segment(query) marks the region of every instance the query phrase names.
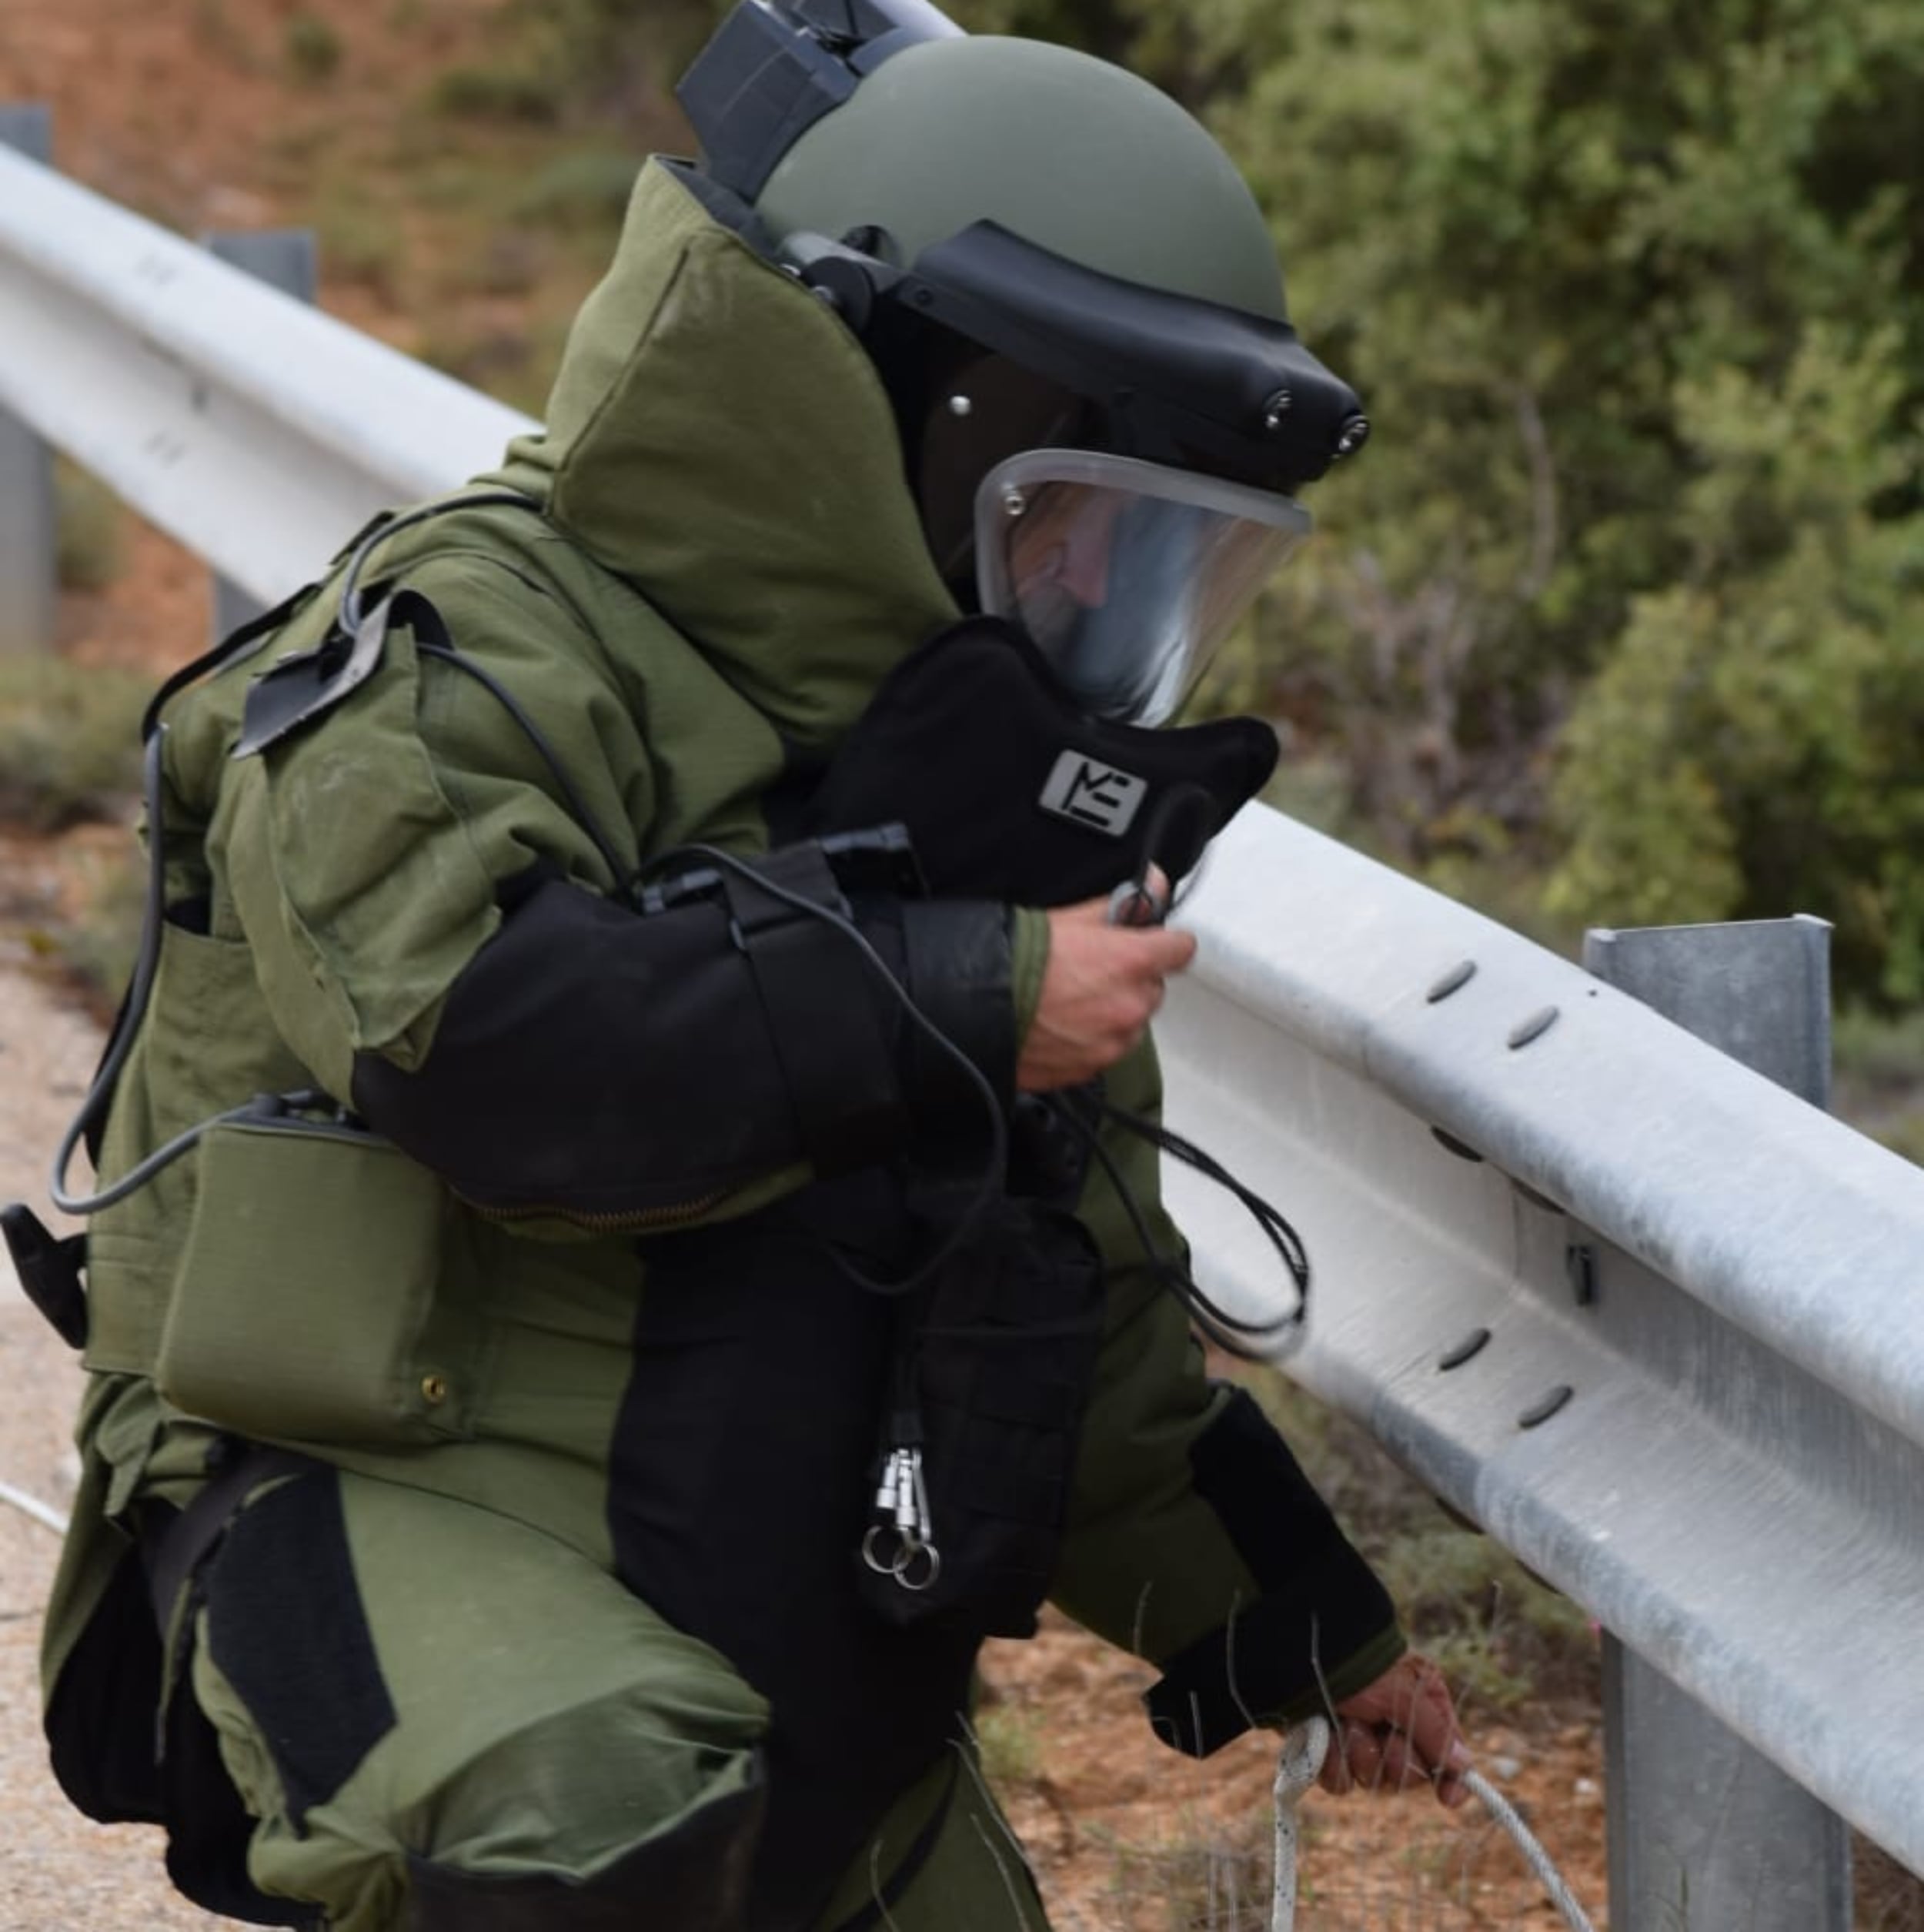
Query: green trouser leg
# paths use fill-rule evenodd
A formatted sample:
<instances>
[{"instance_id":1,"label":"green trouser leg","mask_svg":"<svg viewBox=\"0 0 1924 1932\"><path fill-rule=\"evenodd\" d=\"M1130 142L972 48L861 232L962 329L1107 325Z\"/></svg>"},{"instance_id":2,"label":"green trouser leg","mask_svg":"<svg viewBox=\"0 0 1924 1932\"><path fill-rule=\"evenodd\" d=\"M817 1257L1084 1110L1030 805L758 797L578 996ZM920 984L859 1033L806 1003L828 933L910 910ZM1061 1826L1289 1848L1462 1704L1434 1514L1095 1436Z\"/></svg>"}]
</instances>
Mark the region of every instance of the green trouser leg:
<instances>
[{"instance_id":1,"label":"green trouser leg","mask_svg":"<svg viewBox=\"0 0 1924 1932\"><path fill-rule=\"evenodd\" d=\"M767 1726L764 1703L715 1652L668 1626L607 1573L539 1530L469 1505L349 1474L318 1471L264 1493L235 1519L209 1568L192 1668L192 1692L218 1733L222 1760L256 1820L248 1869L263 1892L319 1904L337 1932L736 1932L761 1802L758 1746ZM1021 1855L966 1748L960 1746L893 1810L847 1874L820 1926L891 1932L1047 1932L1044 1913Z\"/></svg>"},{"instance_id":2,"label":"green trouser leg","mask_svg":"<svg viewBox=\"0 0 1924 1932\"><path fill-rule=\"evenodd\" d=\"M713 1651L670 1629L607 1574L553 1538L504 1516L393 1485L329 1472L303 1477L262 1497L236 1518L210 1568L192 1670L192 1690L219 1733L223 1760L257 1822L248 1861L255 1884L268 1893L320 1904L334 1932L439 1932L443 1927L597 1928L642 1923L635 1899L689 1880L692 1861L715 1896L686 1924L723 1927L733 1914L723 1869L734 1859L733 1897L753 1841L765 1705ZM666 1847L666 1863L640 1854Z\"/></svg>"}]
</instances>

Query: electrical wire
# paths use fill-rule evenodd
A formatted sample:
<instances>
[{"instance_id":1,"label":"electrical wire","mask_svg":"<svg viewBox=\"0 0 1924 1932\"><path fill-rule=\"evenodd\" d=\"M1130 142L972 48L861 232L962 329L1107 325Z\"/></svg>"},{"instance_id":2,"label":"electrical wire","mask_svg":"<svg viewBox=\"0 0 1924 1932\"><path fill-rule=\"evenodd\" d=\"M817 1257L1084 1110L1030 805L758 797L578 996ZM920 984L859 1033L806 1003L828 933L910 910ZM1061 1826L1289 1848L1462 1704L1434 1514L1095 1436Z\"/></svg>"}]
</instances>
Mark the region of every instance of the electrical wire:
<instances>
[{"instance_id":1,"label":"electrical wire","mask_svg":"<svg viewBox=\"0 0 1924 1932\"><path fill-rule=\"evenodd\" d=\"M890 1298L904 1297L924 1285L958 1252L998 1198L1008 1156L1008 1128L1000 1103L987 1078L957 1045L924 1014L866 936L852 921L829 908L778 884L737 856L706 844L690 844L674 848L650 861L651 871L695 857L746 880L761 892L831 927L851 943L912 1024L959 1070L983 1101L990 1128L990 1152L969 1203L933 1253L900 1279L884 1282L864 1272L831 1247L829 1254L840 1272L866 1292Z\"/></svg>"},{"instance_id":2,"label":"electrical wire","mask_svg":"<svg viewBox=\"0 0 1924 1932\"><path fill-rule=\"evenodd\" d=\"M56 1534L65 1536L69 1526L69 1518L32 1496L4 1482L0 1482L0 1502L27 1516Z\"/></svg>"},{"instance_id":3,"label":"electrical wire","mask_svg":"<svg viewBox=\"0 0 1924 1932\"><path fill-rule=\"evenodd\" d=\"M1301 1800L1318 1776L1328 1749L1331 1730L1327 1719L1318 1715L1294 1726L1285 1735L1274 1783L1274 1868L1271 1932L1293 1932L1298 1888L1298 1810ZM1481 1773L1471 1770L1464 1774L1464 1784L1511 1840L1572 1932L1595 1932L1591 1921L1551 1858L1513 1807Z\"/></svg>"},{"instance_id":4,"label":"electrical wire","mask_svg":"<svg viewBox=\"0 0 1924 1932\"><path fill-rule=\"evenodd\" d=\"M1067 1095L1049 1095L1044 1103L1082 1140L1109 1180L1152 1272L1181 1301L1212 1342L1232 1355L1247 1361L1274 1361L1287 1352L1306 1325L1311 1275L1309 1261L1299 1236L1282 1214L1199 1148L1153 1121L1098 1098L1094 1121ZM1257 1322L1233 1315L1214 1300L1183 1265L1158 1248L1137 1197L1101 1135L1100 1124L1113 1121L1224 1186L1242 1202L1281 1256L1297 1290L1296 1306L1282 1315Z\"/></svg>"},{"instance_id":5,"label":"electrical wire","mask_svg":"<svg viewBox=\"0 0 1924 1932\"><path fill-rule=\"evenodd\" d=\"M418 654L446 663L479 684L503 706L530 742L553 779L569 811L574 815L606 865L615 888L632 902L640 876L639 870L622 859L547 738L508 687L483 667L449 644L417 640Z\"/></svg>"},{"instance_id":6,"label":"electrical wire","mask_svg":"<svg viewBox=\"0 0 1924 1932\"><path fill-rule=\"evenodd\" d=\"M79 1143L104 1115L132 1048L152 993L159 965L165 888L165 842L161 820L161 784L167 726L158 724L146 742L143 759L143 790L149 844L146 892L133 977L109 1046L86 1095L57 1149L50 1177L49 1196L54 1205L65 1214L84 1216L115 1203L187 1149L192 1140L162 1150L117 1184L90 1195L73 1195L66 1187L66 1176Z\"/></svg>"}]
</instances>

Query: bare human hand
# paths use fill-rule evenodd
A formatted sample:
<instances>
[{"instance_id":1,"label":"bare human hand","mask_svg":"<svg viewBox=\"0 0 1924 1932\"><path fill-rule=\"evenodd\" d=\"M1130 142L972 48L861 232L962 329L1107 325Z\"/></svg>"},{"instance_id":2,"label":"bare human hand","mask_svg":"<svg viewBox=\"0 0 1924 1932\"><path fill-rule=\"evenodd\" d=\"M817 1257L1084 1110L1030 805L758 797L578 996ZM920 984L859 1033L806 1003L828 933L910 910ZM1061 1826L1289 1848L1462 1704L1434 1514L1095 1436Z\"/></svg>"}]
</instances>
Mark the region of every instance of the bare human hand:
<instances>
[{"instance_id":1,"label":"bare human hand","mask_svg":"<svg viewBox=\"0 0 1924 1932\"><path fill-rule=\"evenodd\" d=\"M1462 1804L1469 1793L1463 1779L1473 1762L1459 1731L1449 1690L1434 1664L1415 1653L1406 1656L1373 1683L1337 1706L1319 1781L1324 1790L1340 1796L1360 1787L1375 1792L1397 1793L1433 1783L1440 1803L1453 1808Z\"/></svg>"},{"instance_id":2,"label":"bare human hand","mask_svg":"<svg viewBox=\"0 0 1924 1932\"><path fill-rule=\"evenodd\" d=\"M1110 924L1108 901L1099 899L1049 913L1049 951L1037 1009L1018 1058L1016 1085L1023 1092L1040 1092L1081 1085L1117 1063L1137 1043L1162 1001L1167 977L1187 968L1196 950L1193 934L1156 927Z\"/></svg>"}]
</instances>

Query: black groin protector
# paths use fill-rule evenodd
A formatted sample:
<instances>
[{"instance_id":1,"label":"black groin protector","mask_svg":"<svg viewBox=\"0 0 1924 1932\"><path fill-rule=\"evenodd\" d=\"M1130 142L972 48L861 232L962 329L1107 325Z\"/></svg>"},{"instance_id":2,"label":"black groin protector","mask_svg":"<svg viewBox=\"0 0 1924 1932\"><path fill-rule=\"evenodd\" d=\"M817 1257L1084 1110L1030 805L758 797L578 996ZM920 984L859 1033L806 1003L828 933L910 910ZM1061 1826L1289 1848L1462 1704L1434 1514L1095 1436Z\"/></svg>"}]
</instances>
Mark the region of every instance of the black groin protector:
<instances>
[{"instance_id":1,"label":"black groin protector","mask_svg":"<svg viewBox=\"0 0 1924 1932\"><path fill-rule=\"evenodd\" d=\"M894 821L906 824L931 894L1044 907L1071 904L1109 893L1154 862L1175 881L1194 868L1208 843L1270 777L1278 754L1274 730L1254 719L1231 719L1181 728L1148 730L1091 718L1077 708L1034 647L1009 624L979 617L944 630L910 653L884 680L828 767L807 808L807 830L814 835Z\"/></svg>"}]
</instances>

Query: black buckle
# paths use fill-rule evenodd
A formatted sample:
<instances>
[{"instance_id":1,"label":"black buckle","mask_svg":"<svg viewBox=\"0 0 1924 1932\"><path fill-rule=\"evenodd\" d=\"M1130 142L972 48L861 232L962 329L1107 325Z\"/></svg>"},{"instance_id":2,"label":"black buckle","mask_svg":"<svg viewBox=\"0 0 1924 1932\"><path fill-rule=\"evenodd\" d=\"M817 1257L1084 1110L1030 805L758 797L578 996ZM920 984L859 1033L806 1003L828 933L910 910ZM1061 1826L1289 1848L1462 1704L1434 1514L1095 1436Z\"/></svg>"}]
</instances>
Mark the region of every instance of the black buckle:
<instances>
[{"instance_id":1,"label":"black buckle","mask_svg":"<svg viewBox=\"0 0 1924 1932\"><path fill-rule=\"evenodd\" d=\"M82 1349L88 1339L89 1319L82 1272L85 1252L85 1234L57 1238L25 1205L16 1202L0 1209L0 1228L22 1286L29 1299L71 1349Z\"/></svg>"}]
</instances>

